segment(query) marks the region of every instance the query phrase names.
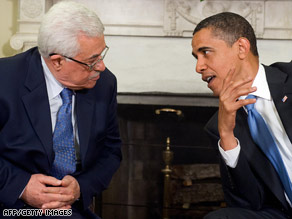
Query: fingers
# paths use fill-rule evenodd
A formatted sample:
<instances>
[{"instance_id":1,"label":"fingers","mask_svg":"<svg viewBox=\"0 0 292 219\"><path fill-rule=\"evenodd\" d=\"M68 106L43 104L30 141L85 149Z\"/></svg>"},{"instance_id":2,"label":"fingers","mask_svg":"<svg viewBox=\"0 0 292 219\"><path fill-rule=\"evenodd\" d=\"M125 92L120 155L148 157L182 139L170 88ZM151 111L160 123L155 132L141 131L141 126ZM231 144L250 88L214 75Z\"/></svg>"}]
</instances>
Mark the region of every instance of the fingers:
<instances>
[{"instance_id":1,"label":"fingers","mask_svg":"<svg viewBox=\"0 0 292 219\"><path fill-rule=\"evenodd\" d=\"M71 209L73 207L70 205L66 205L61 208L57 208L60 209Z\"/></svg>"},{"instance_id":2,"label":"fingers","mask_svg":"<svg viewBox=\"0 0 292 219\"><path fill-rule=\"evenodd\" d=\"M237 100L239 107L239 108L250 104L254 104L256 101L256 99L254 98L252 99L242 99L238 101Z\"/></svg>"},{"instance_id":3,"label":"fingers","mask_svg":"<svg viewBox=\"0 0 292 219\"><path fill-rule=\"evenodd\" d=\"M224 80L224 84L226 84L230 82L233 77L235 70L233 67L232 69L230 69L225 79Z\"/></svg>"},{"instance_id":4,"label":"fingers","mask_svg":"<svg viewBox=\"0 0 292 219\"><path fill-rule=\"evenodd\" d=\"M55 208L58 209L71 209L73 207L70 205L66 205L60 208Z\"/></svg>"},{"instance_id":5,"label":"fingers","mask_svg":"<svg viewBox=\"0 0 292 219\"><path fill-rule=\"evenodd\" d=\"M47 199L47 200L51 200L42 205L42 209L67 209L71 208L71 203L72 205L75 201L76 200L74 195L72 191L70 189L62 187L48 187L44 189L43 190L46 195Z\"/></svg>"},{"instance_id":6,"label":"fingers","mask_svg":"<svg viewBox=\"0 0 292 219\"><path fill-rule=\"evenodd\" d=\"M54 198L53 200L57 202L51 202L49 206L53 206L58 205L56 206L62 205L62 201L63 202L68 205L70 205L76 201L80 196L80 189L78 181L73 177L69 175L67 176L65 176L61 181L61 186L55 187L47 187L43 189L43 192L47 194L49 195L47 196ZM57 196L60 195L60 197Z\"/></svg>"},{"instance_id":7,"label":"fingers","mask_svg":"<svg viewBox=\"0 0 292 219\"><path fill-rule=\"evenodd\" d=\"M228 73L223 82L223 84L222 91L220 92L224 91L226 90L230 83L232 83L232 79L235 71L235 69L230 69Z\"/></svg>"},{"instance_id":8,"label":"fingers","mask_svg":"<svg viewBox=\"0 0 292 219\"><path fill-rule=\"evenodd\" d=\"M251 87L253 81L253 77L244 77L235 73L235 69L231 69L228 73L223 82L221 91L219 97L219 103L218 124L218 128L221 140L221 146L224 150L228 150L232 149L237 146L237 142L234 135L235 121L237 110L242 107L251 103L255 103L256 99L238 99L242 96L245 96L252 92L256 91L256 87Z\"/></svg>"},{"instance_id":9,"label":"fingers","mask_svg":"<svg viewBox=\"0 0 292 219\"><path fill-rule=\"evenodd\" d=\"M252 92L256 91L256 87L250 87L250 83L251 83L253 79L249 78L241 79L237 81L229 80L231 79L225 78L228 80L224 80L223 85L223 89L221 90L220 97L227 97L225 98L232 96L236 100L241 96L247 95L251 92Z\"/></svg>"},{"instance_id":10,"label":"fingers","mask_svg":"<svg viewBox=\"0 0 292 219\"><path fill-rule=\"evenodd\" d=\"M44 193L59 194L69 194L69 189L66 187L61 186L57 187L45 187L43 190Z\"/></svg>"},{"instance_id":11,"label":"fingers","mask_svg":"<svg viewBox=\"0 0 292 219\"><path fill-rule=\"evenodd\" d=\"M63 181L50 176L48 176L41 174L33 174L30 179L23 192L21 199L28 204L34 207L39 208L51 208L52 206L58 208L67 208L73 204L76 199L80 197L80 190L78 182L72 177L65 180L64 184L69 186L62 186Z\"/></svg>"},{"instance_id":12,"label":"fingers","mask_svg":"<svg viewBox=\"0 0 292 219\"><path fill-rule=\"evenodd\" d=\"M75 178L71 176L67 175L62 180L58 180L58 182L57 182L52 179L47 179L47 183L51 183L46 185L51 185L55 187L45 187L43 191L47 193L65 194L68 194L68 188L66 187L70 186L70 184L74 182ZM54 185L53 184L54 182Z\"/></svg>"},{"instance_id":13,"label":"fingers","mask_svg":"<svg viewBox=\"0 0 292 219\"><path fill-rule=\"evenodd\" d=\"M41 182L46 185L55 186L61 186L62 182L62 181L55 178L56 177L42 175L40 178L40 182Z\"/></svg>"},{"instance_id":14,"label":"fingers","mask_svg":"<svg viewBox=\"0 0 292 219\"><path fill-rule=\"evenodd\" d=\"M70 189L61 187L46 187L48 188L44 188L43 191L47 196L49 198L52 200L65 201L70 201L75 198L74 197L74 196Z\"/></svg>"},{"instance_id":15,"label":"fingers","mask_svg":"<svg viewBox=\"0 0 292 219\"><path fill-rule=\"evenodd\" d=\"M70 191L69 192L68 194L72 194L74 197L74 201L78 199L80 196L80 187L78 181L73 177L69 175L65 176L62 180L62 187L66 188Z\"/></svg>"},{"instance_id":16,"label":"fingers","mask_svg":"<svg viewBox=\"0 0 292 219\"><path fill-rule=\"evenodd\" d=\"M219 101L220 99L220 104L225 108L227 112L237 111L240 108L246 105L251 104L256 102L256 99L243 99L239 100L238 98L242 96L245 96L252 92L256 91L256 87L241 88L243 87L233 88L231 87L226 93L221 96L220 95Z\"/></svg>"},{"instance_id":17,"label":"fingers","mask_svg":"<svg viewBox=\"0 0 292 219\"><path fill-rule=\"evenodd\" d=\"M21 198L23 201L32 206L38 208L40 208L42 204L52 201L51 197L47 196L45 192L44 194L44 188L45 190L47 185L61 185L61 181L56 179L57 178L47 176L42 174L33 174L30 179L23 192Z\"/></svg>"},{"instance_id":18,"label":"fingers","mask_svg":"<svg viewBox=\"0 0 292 219\"><path fill-rule=\"evenodd\" d=\"M241 81L246 81L244 82L248 83L252 82L254 78L249 75L244 74L244 75L239 73L235 73L235 69L233 68L231 68L227 74L227 76L225 78L223 83L228 87L230 82Z\"/></svg>"},{"instance_id":19,"label":"fingers","mask_svg":"<svg viewBox=\"0 0 292 219\"><path fill-rule=\"evenodd\" d=\"M224 79L221 91L219 97L220 102L224 102L229 105L231 102L233 107L236 107L235 111L236 110L241 107L244 106L245 102L243 101L239 101L238 103L238 98L242 96L245 96L252 92L256 91L256 87L251 87L251 82L252 84L253 78L251 77L243 77L239 79L235 80L234 78L235 74L234 75L235 71L234 69L230 69L225 79Z\"/></svg>"},{"instance_id":20,"label":"fingers","mask_svg":"<svg viewBox=\"0 0 292 219\"><path fill-rule=\"evenodd\" d=\"M47 203L43 205L42 204L42 209L70 209L71 207L71 205L69 205L65 202L62 202L56 201L54 202Z\"/></svg>"},{"instance_id":21,"label":"fingers","mask_svg":"<svg viewBox=\"0 0 292 219\"><path fill-rule=\"evenodd\" d=\"M65 187L69 186L70 184L75 182L77 180L75 178L69 175L66 175L62 180L62 186Z\"/></svg>"},{"instance_id":22,"label":"fingers","mask_svg":"<svg viewBox=\"0 0 292 219\"><path fill-rule=\"evenodd\" d=\"M64 192L62 187L47 187L43 189L43 192L46 193L60 194L64 194Z\"/></svg>"},{"instance_id":23,"label":"fingers","mask_svg":"<svg viewBox=\"0 0 292 219\"><path fill-rule=\"evenodd\" d=\"M50 202L43 204L41 208L44 209L70 209L71 207L70 203L69 205L68 202L58 201L53 201L51 202Z\"/></svg>"}]
</instances>

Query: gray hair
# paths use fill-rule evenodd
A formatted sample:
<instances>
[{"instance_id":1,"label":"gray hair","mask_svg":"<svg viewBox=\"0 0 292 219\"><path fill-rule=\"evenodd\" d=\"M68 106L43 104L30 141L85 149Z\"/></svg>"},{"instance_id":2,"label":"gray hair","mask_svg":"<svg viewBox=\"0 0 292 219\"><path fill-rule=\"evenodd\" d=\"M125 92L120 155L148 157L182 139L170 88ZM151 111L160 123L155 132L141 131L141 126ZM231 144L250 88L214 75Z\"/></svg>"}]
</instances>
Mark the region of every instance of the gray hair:
<instances>
[{"instance_id":1,"label":"gray hair","mask_svg":"<svg viewBox=\"0 0 292 219\"><path fill-rule=\"evenodd\" d=\"M43 57L48 58L51 53L56 53L72 57L76 56L80 51L80 46L78 40L78 36L83 34L89 37L95 37L102 36L104 31L104 27L99 18L95 12L90 10L83 5L75 2L64 1L53 5L43 18L39 31L38 38L38 47L40 52Z\"/></svg>"}]
</instances>

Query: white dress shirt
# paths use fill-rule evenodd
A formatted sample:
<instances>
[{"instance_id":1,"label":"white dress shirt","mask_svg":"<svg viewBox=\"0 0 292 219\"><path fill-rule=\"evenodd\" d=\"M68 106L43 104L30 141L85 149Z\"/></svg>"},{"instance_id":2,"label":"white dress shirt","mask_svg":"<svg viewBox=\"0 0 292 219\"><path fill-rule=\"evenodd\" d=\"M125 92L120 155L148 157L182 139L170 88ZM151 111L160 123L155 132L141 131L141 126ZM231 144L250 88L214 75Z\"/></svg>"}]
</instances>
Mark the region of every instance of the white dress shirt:
<instances>
[{"instance_id":1,"label":"white dress shirt","mask_svg":"<svg viewBox=\"0 0 292 219\"><path fill-rule=\"evenodd\" d=\"M57 116L57 114L62 104L62 99L60 95L60 94L65 87L59 82L57 81L50 71L45 62L43 58L44 57L41 57L43 69L44 69L45 80L46 82L48 96L50 107L52 126L52 132L54 132ZM72 99L72 112L74 112L74 108L75 96L73 92ZM72 124L75 122L74 113L72 113L72 119L73 123Z\"/></svg>"},{"instance_id":2,"label":"white dress shirt","mask_svg":"<svg viewBox=\"0 0 292 219\"><path fill-rule=\"evenodd\" d=\"M289 176L290 180L292 179L292 145L290 141L284 128L271 96L267 81L264 67L260 64L259 69L252 86L258 87L256 91L251 94L257 96L257 100L254 106L257 111L261 114L268 126L268 127L273 135L277 145L284 164ZM232 150L224 151L220 146L220 139L218 143L220 153L228 166L235 168L237 164L240 150L240 143L238 140L238 146ZM287 200L292 207L291 203L285 193L285 195ZM245 96L239 98L242 99L247 97Z\"/></svg>"},{"instance_id":3,"label":"white dress shirt","mask_svg":"<svg viewBox=\"0 0 292 219\"><path fill-rule=\"evenodd\" d=\"M58 112L63 102L61 97L60 94L65 87L59 82L58 82L50 71L43 58L44 57L41 57L43 69L44 69L44 74L46 83L49 102L51 115L52 127L52 134L54 131ZM72 101L72 121L73 129L75 144L75 149L77 162L80 162L80 157L79 142L77 125L76 121L75 104L75 93L73 90Z\"/></svg>"}]
</instances>

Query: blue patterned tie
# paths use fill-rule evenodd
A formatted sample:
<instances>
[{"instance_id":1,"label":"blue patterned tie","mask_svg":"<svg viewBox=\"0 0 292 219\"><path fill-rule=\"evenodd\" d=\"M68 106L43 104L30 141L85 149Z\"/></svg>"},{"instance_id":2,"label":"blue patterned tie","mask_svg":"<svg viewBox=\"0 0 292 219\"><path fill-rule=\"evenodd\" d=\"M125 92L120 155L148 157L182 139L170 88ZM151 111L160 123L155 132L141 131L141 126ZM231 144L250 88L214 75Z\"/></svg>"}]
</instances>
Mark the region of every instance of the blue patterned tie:
<instances>
[{"instance_id":1,"label":"blue patterned tie","mask_svg":"<svg viewBox=\"0 0 292 219\"><path fill-rule=\"evenodd\" d=\"M248 122L250 130L252 137L255 142L267 156L273 165L277 172L281 180L284 187L286 193L290 201L292 201L292 185L282 159L274 138L267 126L267 125L261 115L254 108L254 104L250 104L245 106L248 111ZM254 99L257 98L253 95L248 95L247 99Z\"/></svg>"},{"instance_id":2,"label":"blue patterned tie","mask_svg":"<svg viewBox=\"0 0 292 219\"><path fill-rule=\"evenodd\" d=\"M61 95L63 103L59 110L53 136L53 147L55 154L55 158L52 169L52 176L57 177L55 178L62 179L66 175L73 173L76 169L75 160L75 153L74 140L72 122L72 95L73 93L71 89L64 88L60 95Z\"/></svg>"}]
</instances>

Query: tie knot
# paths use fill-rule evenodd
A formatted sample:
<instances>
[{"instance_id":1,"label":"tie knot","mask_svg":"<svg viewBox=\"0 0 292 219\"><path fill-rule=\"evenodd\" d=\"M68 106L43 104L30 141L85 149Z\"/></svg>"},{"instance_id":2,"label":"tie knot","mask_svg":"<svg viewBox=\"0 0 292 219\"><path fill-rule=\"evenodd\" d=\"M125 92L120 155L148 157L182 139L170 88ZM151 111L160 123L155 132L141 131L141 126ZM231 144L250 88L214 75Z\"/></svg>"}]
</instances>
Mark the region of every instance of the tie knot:
<instances>
[{"instance_id":1,"label":"tie knot","mask_svg":"<svg viewBox=\"0 0 292 219\"><path fill-rule=\"evenodd\" d=\"M245 106L248 111L253 109L254 108L254 104L249 104ZM249 95L245 98L248 99L256 99L256 96L254 95Z\"/></svg>"},{"instance_id":2,"label":"tie knot","mask_svg":"<svg viewBox=\"0 0 292 219\"><path fill-rule=\"evenodd\" d=\"M72 97L73 93L72 90L68 89L69 88L64 88L61 93L61 95L60 93L62 99L65 104L67 103L71 103L72 101Z\"/></svg>"}]
</instances>

